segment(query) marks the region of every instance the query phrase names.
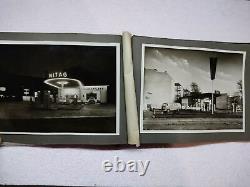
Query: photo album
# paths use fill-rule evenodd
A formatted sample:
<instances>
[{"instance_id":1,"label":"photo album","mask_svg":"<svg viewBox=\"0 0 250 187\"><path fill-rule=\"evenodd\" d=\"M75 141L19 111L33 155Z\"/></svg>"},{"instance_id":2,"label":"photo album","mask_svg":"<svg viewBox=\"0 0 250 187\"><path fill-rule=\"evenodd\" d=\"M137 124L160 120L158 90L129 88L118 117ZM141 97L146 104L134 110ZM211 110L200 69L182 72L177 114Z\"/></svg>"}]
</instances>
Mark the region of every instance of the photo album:
<instances>
[{"instance_id":1,"label":"photo album","mask_svg":"<svg viewBox=\"0 0 250 187\"><path fill-rule=\"evenodd\" d=\"M141 36L134 36L127 32L120 35L46 33L20 33L8 32L0 34L0 138L2 142L42 145L55 144L82 144L103 145L126 144L136 145L170 143L168 144L203 142L250 141L250 120L247 113L250 108L248 92L249 88L247 81L250 77L250 43L236 43L157 38Z\"/></svg>"}]
</instances>

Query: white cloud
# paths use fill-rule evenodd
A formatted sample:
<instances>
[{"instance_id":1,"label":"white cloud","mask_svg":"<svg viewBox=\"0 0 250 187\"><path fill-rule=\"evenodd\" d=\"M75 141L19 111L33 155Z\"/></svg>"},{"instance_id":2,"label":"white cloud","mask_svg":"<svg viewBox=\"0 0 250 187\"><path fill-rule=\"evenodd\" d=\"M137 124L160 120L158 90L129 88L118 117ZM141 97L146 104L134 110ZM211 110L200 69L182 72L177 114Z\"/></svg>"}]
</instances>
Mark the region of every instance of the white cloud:
<instances>
[{"instance_id":1,"label":"white cloud","mask_svg":"<svg viewBox=\"0 0 250 187\"><path fill-rule=\"evenodd\" d=\"M150 69L156 69L160 72L167 71L174 80L175 82L179 82L183 87L190 88L191 82L196 82L200 87L203 92L211 92L211 84L209 62L209 54L206 52L202 52L196 53L193 51L178 50L168 49L153 49L148 50L145 56L145 68ZM236 63L232 63L236 60L240 61L241 60L235 57L233 61L232 57L224 56L227 58L220 58L224 60L217 65L217 69L215 82L215 88L224 92L232 92L236 91L235 82L240 79L241 66L237 66ZM216 85L219 85L218 88Z\"/></svg>"}]
</instances>

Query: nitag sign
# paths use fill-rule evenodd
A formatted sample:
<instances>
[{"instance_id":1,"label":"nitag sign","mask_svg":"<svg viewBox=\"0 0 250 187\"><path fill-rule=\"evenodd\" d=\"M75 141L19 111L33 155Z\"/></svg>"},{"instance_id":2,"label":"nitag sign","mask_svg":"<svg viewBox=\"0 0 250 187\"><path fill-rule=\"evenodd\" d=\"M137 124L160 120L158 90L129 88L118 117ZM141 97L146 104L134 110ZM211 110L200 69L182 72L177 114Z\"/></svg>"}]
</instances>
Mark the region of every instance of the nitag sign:
<instances>
[{"instance_id":1,"label":"nitag sign","mask_svg":"<svg viewBox=\"0 0 250 187\"><path fill-rule=\"evenodd\" d=\"M68 74L67 76L67 72L51 72L53 73L49 73L48 76L49 79L54 78L67 78Z\"/></svg>"}]
</instances>

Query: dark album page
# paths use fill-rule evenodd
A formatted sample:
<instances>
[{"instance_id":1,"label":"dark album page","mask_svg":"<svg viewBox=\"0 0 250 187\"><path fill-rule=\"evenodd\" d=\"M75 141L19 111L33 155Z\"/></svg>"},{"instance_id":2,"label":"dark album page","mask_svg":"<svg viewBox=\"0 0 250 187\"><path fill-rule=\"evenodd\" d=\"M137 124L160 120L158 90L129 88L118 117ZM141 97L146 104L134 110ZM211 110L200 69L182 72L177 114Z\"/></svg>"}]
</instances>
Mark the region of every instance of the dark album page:
<instances>
[{"instance_id":1,"label":"dark album page","mask_svg":"<svg viewBox=\"0 0 250 187\"><path fill-rule=\"evenodd\" d=\"M250 130L249 117L245 114L249 113L250 108L248 100L249 96L248 94L249 86L245 81L249 79L250 65L250 44L196 41L153 38L135 36L133 39L133 50L134 70L139 118L139 126L141 143L180 143L220 141L240 141L249 140L250 136Z\"/></svg>"},{"instance_id":2,"label":"dark album page","mask_svg":"<svg viewBox=\"0 0 250 187\"><path fill-rule=\"evenodd\" d=\"M127 142L126 129L126 120L124 98L123 67L121 45L121 36L103 35L73 34L49 34L27 33L0 33L0 135L4 141L11 142L38 144L123 144Z\"/></svg>"}]
</instances>

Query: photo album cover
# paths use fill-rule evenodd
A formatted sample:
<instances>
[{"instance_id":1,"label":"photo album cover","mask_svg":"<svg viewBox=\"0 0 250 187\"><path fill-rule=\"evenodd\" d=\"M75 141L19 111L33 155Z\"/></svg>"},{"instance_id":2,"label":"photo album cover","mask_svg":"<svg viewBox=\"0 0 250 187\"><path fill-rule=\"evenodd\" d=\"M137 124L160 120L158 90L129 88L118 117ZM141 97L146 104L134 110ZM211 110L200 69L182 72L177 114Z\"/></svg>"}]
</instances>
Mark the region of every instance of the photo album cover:
<instances>
[{"instance_id":1,"label":"photo album cover","mask_svg":"<svg viewBox=\"0 0 250 187\"><path fill-rule=\"evenodd\" d=\"M248 109L247 82L250 47L248 43L237 43L215 42L156 38L139 36L133 36L125 31L122 35L71 34L41 33L0 33L0 136L3 142L12 142L28 144L92 144L96 145L127 144L168 143L212 142L220 141L247 141L250 137L250 132L247 115Z\"/></svg>"}]
</instances>

